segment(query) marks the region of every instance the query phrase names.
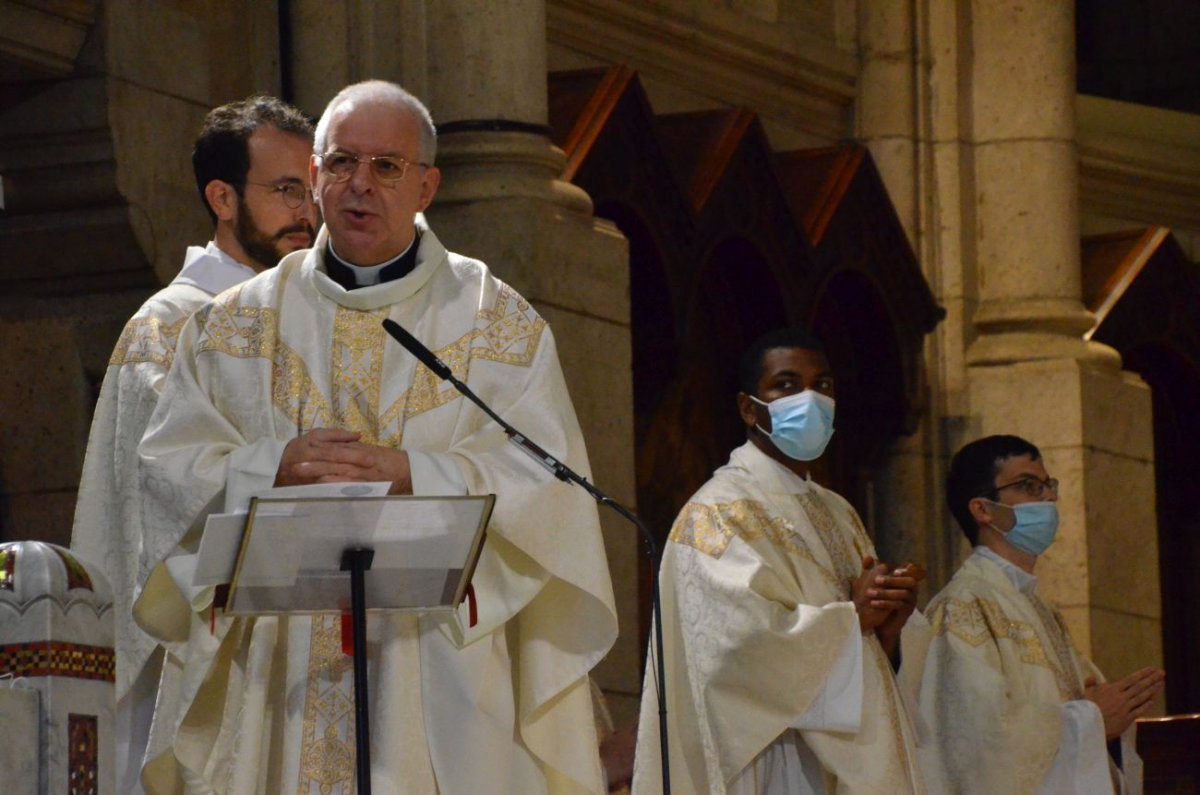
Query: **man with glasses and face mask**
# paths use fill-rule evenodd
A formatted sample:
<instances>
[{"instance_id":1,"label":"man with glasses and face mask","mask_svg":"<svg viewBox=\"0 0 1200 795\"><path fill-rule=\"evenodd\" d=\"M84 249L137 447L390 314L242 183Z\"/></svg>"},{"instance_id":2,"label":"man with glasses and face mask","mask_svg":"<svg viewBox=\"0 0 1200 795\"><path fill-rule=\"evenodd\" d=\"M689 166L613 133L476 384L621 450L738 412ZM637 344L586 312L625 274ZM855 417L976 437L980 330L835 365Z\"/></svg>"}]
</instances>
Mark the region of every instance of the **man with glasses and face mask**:
<instances>
[{"instance_id":1,"label":"man with glasses and face mask","mask_svg":"<svg viewBox=\"0 0 1200 795\"><path fill-rule=\"evenodd\" d=\"M810 470L832 438L835 406L833 377L819 341L800 329L782 329L759 338L742 357L737 405L748 439L682 509L671 530L660 569L672 785L681 792L743 795L837 793L907 795L926 792L917 763L914 730L901 693L918 682L928 628L915 608L920 569L911 564L894 569L880 562L856 512L842 497L812 481ZM649 666L642 701L633 792L639 794L661 792L657 700Z\"/></svg>"},{"instance_id":2,"label":"man with glasses and face mask","mask_svg":"<svg viewBox=\"0 0 1200 795\"><path fill-rule=\"evenodd\" d=\"M497 498L472 584L477 598L453 614L379 613L367 621L373 792L447 795L601 792L601 772L587 674L616 638L616 617L596 507L584 491L560 483L515 447L489 418L392 340L380 323L390 318L427 345L504 418L535 433L539 443L578 470L588 472L585 447L545 319L482 263L447 251L422 217L439 186L434 125L421 102L394 83L370 81L345 88L330 101L317 126L309 174L325 224L311 250L288 257L276 268L224 294L198 312L181 334L177 359L141 449L148 492L146 516L173 543L215 506L244 510L250 496L275 486L357 481L390 483L390 493L438 496L495 494ZM156 792L303 793L355 791L353 683L339 616L218 617L192 623L182 687L160 696L152 739L154 754L142 775Z\"/></svg>"},{"instance_id":3,"label":"man with glasses and face mask","mask_svg":"<svg viewBox=\"0 0 1200 795\"><path fill-rule=\"evenodd\" d=\"M207 115L193 150L193 168L201 199L214 224L214 237L205 247L189 246L182 269L170 284L151 297L127 323L112 354L94 414L75 514L71 548L103 567L114 590L118 716L117 791L135 793L163 653L133 619L133 603L150 573L145 561L161 556L160 537L143 534L137 449L173 358L177 338L186 320L215 295L276 264L284 255L311 245L317 216L309 195L307 166L314 127L301 112L273 97L255 96L214 109Z\"/></svg>"},{"instance_id":4,"label":"man with glasses and face mask","mask_svg":"<svg viewBox=\"0 0 1200 795\"><path fill-rule=\"evenodd\" d=\"M920 699L922 712L935 737L922 750L928 772L942 781L948 793L976 793L1092 795L1141 791L1141 763L1135 752L1132 726L1136 718L1146 713L1163 684L1163 671L1145 667L1117 682L1106 683L1094 665L1074 648L1060 614L1036 596L1036 561L1054 542L1058 526L1058 481L1049 475L1038 449L1018 436L990 436L965 445L953 458L947 478L948 507L975 549L946 587L929 602L926 612L935 632L927 657Z\"/></svg>"}]
</instances>

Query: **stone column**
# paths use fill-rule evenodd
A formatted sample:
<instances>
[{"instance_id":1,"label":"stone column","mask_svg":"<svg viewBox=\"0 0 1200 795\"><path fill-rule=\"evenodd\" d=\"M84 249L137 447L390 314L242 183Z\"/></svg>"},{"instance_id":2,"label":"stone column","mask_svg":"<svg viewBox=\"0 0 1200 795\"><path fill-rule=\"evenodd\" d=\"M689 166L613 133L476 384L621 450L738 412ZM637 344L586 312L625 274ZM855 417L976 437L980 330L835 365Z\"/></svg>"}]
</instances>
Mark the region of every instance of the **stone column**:
<instances>
[{"instance_id":1,"label":"stone column","mask_svg":"<svg viewBox=\"0 0 1200 795\"><path fill-rule=\"evenodd\" d=\"M1117 352L1084 339L1095 320L1081 303L1077 161L1075 140L1074 25L1072 4L1049 0L973 0L966 25L971 56L965 118L974 166L973 214L978 306L973 318L976 335L966 354L971 436L1015 432L1041 447L1050 473L1061 480L1059 538L1037 566L1043 592L1063 610L1075 640L1113 678L1144 664L1161 664L1161 616L1158 580L1150 393L1136 375L1122 372Z\"/></svg>"},{"instance_id":2,"label":"stone column","mask_svg":"<svg viewBox=\"0 0 1200 795\"><path fill-rule=\"evenodd\" d=\"M566 159L548 138L545 0L442 0L426 5L425 41L437 43L426 51L426 99L439 130L438 164L443 181L428 217L449 248L479 258L536 305L551 324L570 391L584 431L596 484L629 506L635 498L627 241L611 224L592 216L592 202L584 191L559 179ZM609 512L600 512L618 604L621 639L594 675L606 690L635 694L641 687L636 596L639 546L634 530ZM536 439L538 428L523 429Z\"/></svg>"},{"instance_id":3,"label":"stone column","mask_svg":"<svg viewBox=\"0 0 1200 795\"><path fill-rule=\"evenodd\" d=\"M1079 257L1078 170L1075 137L1074 31L1072 5L1046 0L1035 2L978 0L972 5L971 38L973 52L970 117L977 185L976 207L980 305L973 319L980 335L970 347L967 363L978 366L1030 360L1071 358L1111 367L1120 363L1115 351L1083 340L1095 320L1082 306Z\"/></svg>"},{"instance_id":4,"label":"stone column","mask_svg":"<svg viewBox=\"0 0 1200 795\"><path fill-rule=\"evenodd\" d=\"M950 403L956 383L961 392L961 360L955 377L955 359L944 356L944 350L956 348L954 331L964 326L962 302L943 260L949 255L959 265L959 252L945 243L953 240L957 219L947 212L957 206L935 201L958 176L940 169L942 165L956 166L953 148L958 145L957 130L930 111L955 107L953 95L943 96L945 75L954 76L953 53L938 49L938 59L932 57L928 43L930 11L953 20L953 5L934 0L905 0L901 2L860 4L858 18L860 69L855 135L870 151L936 300L947 310L947 317L927 338L923 375L927 386L926 409L914 434L898 439L879 469L875 485L874 516L869 519L880 555L887 561L919 560L931 573L921 598L928 599L949 579L957 565L958 537L942 496L945 467L942 417L954 413Z\"/></svg>"}]
</instances>

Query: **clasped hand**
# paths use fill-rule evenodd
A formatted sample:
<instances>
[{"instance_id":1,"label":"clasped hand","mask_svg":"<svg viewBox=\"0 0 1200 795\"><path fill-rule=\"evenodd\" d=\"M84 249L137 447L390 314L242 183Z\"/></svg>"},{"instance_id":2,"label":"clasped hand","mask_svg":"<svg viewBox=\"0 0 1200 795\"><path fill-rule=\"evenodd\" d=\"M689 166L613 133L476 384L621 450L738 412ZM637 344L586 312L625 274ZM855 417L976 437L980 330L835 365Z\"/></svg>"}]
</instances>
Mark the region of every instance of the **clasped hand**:
<instances>
[{"instance_id":1,"label":"clasped hand","mask_svg":"<svg viewBox=\"0 0 1200 795\"><path fill-rule=\"evenodd\" d=\"M1094 702L1100 709L1104 722L1106 738L1112 740L1118 737L1137 719L1149 711L1154 697L1163 687L1165 675L1161 669L1147 667L1133 673L1118 681L1100 684L1094 676L1085 680L1085 698Z\"/></svg>"},{"instance_id":2,"label":"clasped hand","mask_svg":"<svg viewBox=\"0 0 1200 795\"><path fill-rule=\"evenodd\" d=\"M340 429L320 428L304 433L289 442L283 451L274 486L306 485L316 483L359 482L391 482L390 494L412 494L411 475L408 455L403 451L361 442L361 434Z\"/></svg>"},{"instance_id":3,"label":"clasped hand","mask_svg":"<svg viewBox=\"0 0 1200 795\"><path fill-rule=\"evenodd\" d=\"M898 646L900 633L908 619L916 608L918 587L925 574L922 567L914 563L908 563L894 569L888 564L876 561L871 555L863 559L863 570L852 586L851 595L857 611L862 632L866 634L874 631L888 655L892 656Z\"/></svg>"}]
</instances>

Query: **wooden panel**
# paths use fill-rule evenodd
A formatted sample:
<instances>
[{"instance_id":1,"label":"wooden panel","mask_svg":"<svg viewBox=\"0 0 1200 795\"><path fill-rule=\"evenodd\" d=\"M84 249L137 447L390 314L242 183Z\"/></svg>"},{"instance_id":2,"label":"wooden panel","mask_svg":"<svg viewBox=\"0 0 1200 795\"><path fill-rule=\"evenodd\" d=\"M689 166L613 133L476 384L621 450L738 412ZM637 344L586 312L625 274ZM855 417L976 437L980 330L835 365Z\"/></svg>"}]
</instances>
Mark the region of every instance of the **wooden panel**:
<instances>
[{"instance_id":1,"label":"wooden panel","mask_svg":"<svg viewBox=\"0 0 1200 795\"><path fill-rule=\"evenodd\" d=\"M1200 714L1138 720L1137 726L1137 749L1144 762L1144 795L1193 795L1200 792Z\"/></svg>"}]
</instances>

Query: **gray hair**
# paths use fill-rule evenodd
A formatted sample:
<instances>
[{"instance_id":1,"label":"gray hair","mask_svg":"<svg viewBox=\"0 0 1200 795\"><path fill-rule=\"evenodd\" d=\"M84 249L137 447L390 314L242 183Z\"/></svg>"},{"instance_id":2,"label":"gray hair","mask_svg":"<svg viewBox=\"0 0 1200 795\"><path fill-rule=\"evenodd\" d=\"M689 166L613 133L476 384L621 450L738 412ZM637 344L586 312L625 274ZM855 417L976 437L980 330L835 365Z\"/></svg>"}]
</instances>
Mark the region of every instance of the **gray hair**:
<instances>
[{"instance_id":1,"label":"gray hair","mask_svg":"<svg viewBox=\"0 0 1200 795\"><path fill-rule=\"evenodd\" d=\"M314 141L314 153L323 154L332 117L341 105L348 101L354 100L395 106L412 114L417 122L418 132L419 159L423 164L431 166L435 163L437 144L436 130L431 116L425 105L412 94L397 84L382 80L370 80L346 86L330 100L316 126Z\"/></svg>"}]
</instances>

